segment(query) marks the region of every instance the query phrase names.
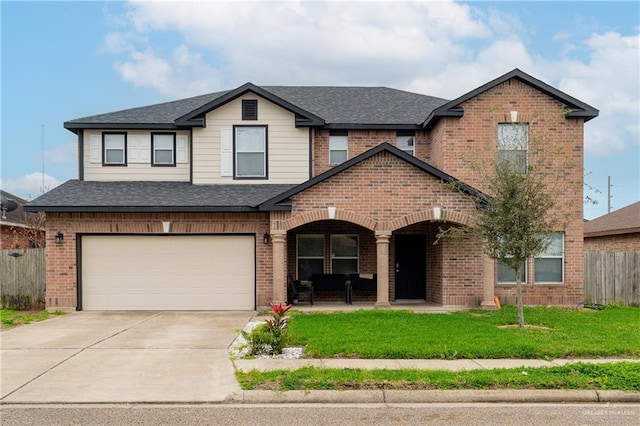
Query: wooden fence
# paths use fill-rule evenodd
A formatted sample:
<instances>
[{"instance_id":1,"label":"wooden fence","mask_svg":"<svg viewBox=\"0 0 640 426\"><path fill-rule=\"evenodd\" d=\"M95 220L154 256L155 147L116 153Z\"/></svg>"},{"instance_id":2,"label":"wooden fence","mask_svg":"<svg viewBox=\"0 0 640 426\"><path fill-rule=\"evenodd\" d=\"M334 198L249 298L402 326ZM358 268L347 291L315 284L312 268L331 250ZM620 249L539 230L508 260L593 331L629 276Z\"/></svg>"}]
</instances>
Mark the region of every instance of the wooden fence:
<instances>
[{"instance_id":1,"label":"wooden fence","mask_svg":"<svg viewBox=\"0 0 640 426\"><path fill-rule=\"evenodd\" d=\"M584 299L586 303L607 304L613 302L630 306L640 306L640 252L607 252L594 251L585 253L584 258L585 273L584 278Z\"/></svg>"},{"instance_id":2,"label":"wooden fence","mask_svg":"<svg viewBox=\"0 0 640 426\"><path fill-rule=\"evenodd\" d=\"M25 250L2 250L0 257L0 290L2 306L18 309L43 309L46 284L45 247Z\"/></svg>"}]
</instances>

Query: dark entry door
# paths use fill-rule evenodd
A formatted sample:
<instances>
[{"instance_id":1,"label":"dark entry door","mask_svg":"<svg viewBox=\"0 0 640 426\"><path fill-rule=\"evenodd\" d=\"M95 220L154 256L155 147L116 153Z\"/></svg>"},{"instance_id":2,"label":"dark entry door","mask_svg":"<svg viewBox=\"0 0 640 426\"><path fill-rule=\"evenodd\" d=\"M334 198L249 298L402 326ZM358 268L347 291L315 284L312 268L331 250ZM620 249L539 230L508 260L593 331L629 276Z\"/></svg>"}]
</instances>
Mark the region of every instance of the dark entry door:
<instances>
[{"instance_id":1,"label":"dark entry door","mask_svg":"<svg viewBox=\"0 0 640 426\"><path fill-rule=\"evenodd\" d=\"M424 235L399 234L395 236L395 295L396 299L426 299L426 239Z\"/></svg>"}]
</instances>

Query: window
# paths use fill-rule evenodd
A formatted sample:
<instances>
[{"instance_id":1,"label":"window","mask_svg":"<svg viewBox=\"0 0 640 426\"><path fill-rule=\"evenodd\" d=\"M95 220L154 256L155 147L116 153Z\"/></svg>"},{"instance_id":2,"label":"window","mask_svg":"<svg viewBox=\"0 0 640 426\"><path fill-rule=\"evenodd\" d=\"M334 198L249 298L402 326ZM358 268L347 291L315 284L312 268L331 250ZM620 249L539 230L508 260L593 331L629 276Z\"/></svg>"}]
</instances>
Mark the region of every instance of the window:
<instances>
[{"instance_id":1,"label":"window","mask_svg":"<svg viewBox=\"0 0 640 426\"><path fill-rule=\"evenodd\" d=\"M235 178L267 178L267 130L266 126L234 126Z\"/></svg>"},{"instance_id":2,"label":"window","mask_svg":"<svg viewBox=\"0 0 640 426\"><path fill-rule=\"evenodd\" d=\"M151 149L152 153L152 165L169 166L175 165L175 134L168 134L152 133L152 145Z\"/></svg>"},{"instance_id":3,"label":"window","mask_svg":"<svg viewBox=\"0 0 640 426\"><path fill-rule=\"evenodd\" d=\"M413 156L415 155L414 149L415 131L397 131L396 142L396 147L405 152Z\"/></svg>"},{"instance_id":4,"label":"window","mask_svg":"<svg viewBox=\"0 0 640 426\"><path fill-rule=\"evenodd\" d=\"M331 235L331 272L334 274L347 274L358 273L359 269L358 260L358 235Z\"/></svg>"},{"instance_id":5,"label":"window","mask_svg":"<svg viewBox=\"0 0 640 426\"><path fill-rule=\"evenodd\" d=\"M521 124L503 123L498 125L498 163L507 163L512 171L517 171L523 174L527 172L528 131L528 124Z\"/></svg>"},{"instance_id":6,"label":"window","mask_svg":"<svg viewBox=\"0 0 640 426\"><path fill-rule=\"evenodd\" d=\"M126 165L126 133L103 133L103 165Z\"/></svg>"},{"instance_id":7,"label":"window","mask_svg":"<svg viewBox=\"0 0 640 426\"><path fill-rule=\"evenodd\" d=\"M242 100L242 120L258 120L258 100Z\"/></svg>"},{"instance_id":8,"label":"window","mask_svg":"<svg viewBox=\"0 0 640 426\"><path fill-rule=\"evenodd\" d=\"M329 142L329 164L340 164L348 160L348 136L347 132L331 132Z\"/></svg>"},{"instance_id":9,"label":"window","mask_svg":"<svg viewBox=\"0 0 640 426\"><path fill-rule=\"evenodd\" d=\"M297 235L297 278L300 280L310 280L313 274L324 274L324 235Z\"/></svg>"},{"instance_id":10,"label":"window","mask_svg":"<svg viewBox=\"0 0 640 426\"><path fill-rule=\"evenodd\" d=\"M501 284L508 283L516 283L516 275L514 270L510 267L499 262L497 264L497 282ZM526 262L523 262L521 270L521 283L526 283Z\"/></svg>"},{"instance_id":11,"label":"window","mask_svg":"<svg viewBox=\"0 0 640 426\"><path fill-rule=\"evenodd\" d=\"M563 277L564 235L563 233L553 233L550 237L550 242L545 251L535 258L535 283L563 283Z\"/></svg>"}]
</instances>

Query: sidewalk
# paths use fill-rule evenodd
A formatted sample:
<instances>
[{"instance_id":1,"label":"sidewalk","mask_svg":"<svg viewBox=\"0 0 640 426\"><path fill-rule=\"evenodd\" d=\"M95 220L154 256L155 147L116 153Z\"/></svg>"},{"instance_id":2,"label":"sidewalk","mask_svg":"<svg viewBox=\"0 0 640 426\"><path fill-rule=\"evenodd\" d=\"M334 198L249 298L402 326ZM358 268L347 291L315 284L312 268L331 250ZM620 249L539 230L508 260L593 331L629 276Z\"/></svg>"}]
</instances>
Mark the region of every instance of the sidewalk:
<instances>
[{"instance_id":1,"label":"sidewalk","mask_svg":"<svg viewBox=\"0 0 640 426\"><path fill-rule=\"evenodd\" d=\"M527 389L466 390L315 390L279 391L257 390L243 391L242 403L440 403L576 403L640 403L640 393L612 390L549 390ZM551 367L575 363L640 362L640 359L558 359L549 361L532 359L494 359L426 360L404 359L389 360L343 359L241 359L233 361L237 370L246 371L256 370L265 371L287 369L293 370L308 366L323 368L354 369L435 369L456 371L477 369Z\"/></svg>"},{"instance_id":2,"label":"sidewalk","mask_svg":"<svg viewBox=\"0 0 640 426\"><path fill-rule=\"evenodd\" d=\"M248 371L254 370L263 371L290 369L297 369L307 366L312 366L320 368L357 369L421 369L458 371L463 370L531 367L543 367L562 366L567 364L580 362L585 363L636 362L640 362L640 359L600 358L594 359L557 359L549 361L534 359L465 359L451 360L429 359L323 359L293 359L289 360L283 359L255 358L257 359L240 359L233 361L237 370Z\"/></svg>"}]
</instances>

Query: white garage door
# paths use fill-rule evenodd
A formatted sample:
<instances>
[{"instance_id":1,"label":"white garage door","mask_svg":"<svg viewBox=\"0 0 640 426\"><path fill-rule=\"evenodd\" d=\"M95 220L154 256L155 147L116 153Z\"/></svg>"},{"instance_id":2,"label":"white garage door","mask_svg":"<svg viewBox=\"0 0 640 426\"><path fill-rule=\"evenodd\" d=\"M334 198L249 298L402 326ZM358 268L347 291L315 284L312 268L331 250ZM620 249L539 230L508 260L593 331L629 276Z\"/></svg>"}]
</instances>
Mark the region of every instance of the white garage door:
<instances>
[{"instance_id":1,"label":"white garage door","mask_svg":"<svg viewBox=\"0 0 640 426\"><path fill-rule=\"evenodd\" d=\"M253 310L255 306L255 236L218 236L83 236L81 257L82 273L81 291L82 295L82 308L86 310Z\"/></svg>"}]
</instances>

